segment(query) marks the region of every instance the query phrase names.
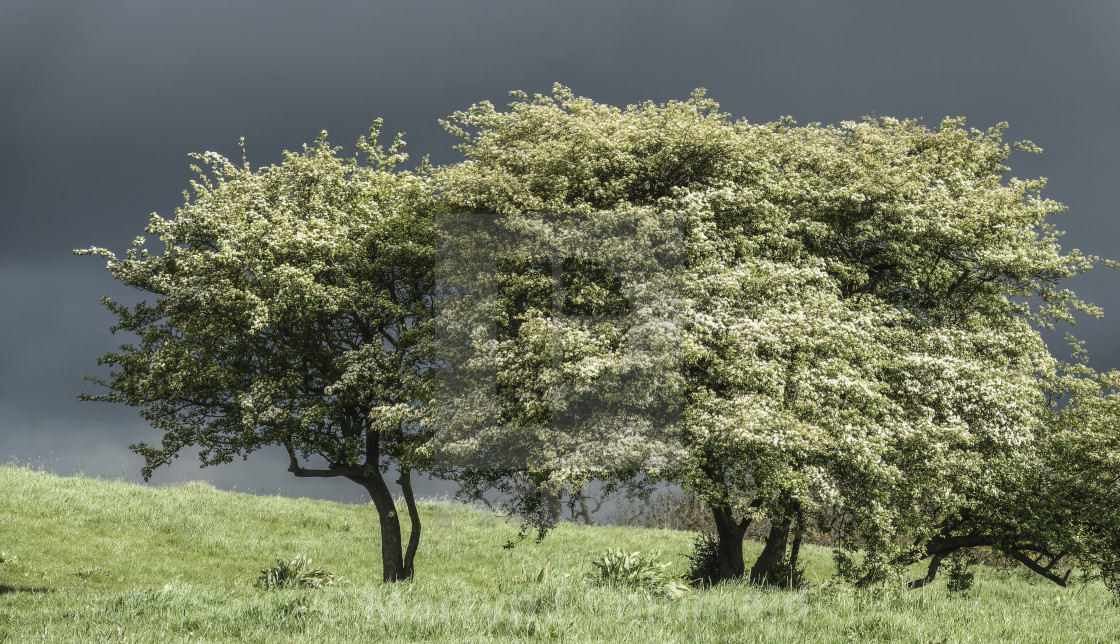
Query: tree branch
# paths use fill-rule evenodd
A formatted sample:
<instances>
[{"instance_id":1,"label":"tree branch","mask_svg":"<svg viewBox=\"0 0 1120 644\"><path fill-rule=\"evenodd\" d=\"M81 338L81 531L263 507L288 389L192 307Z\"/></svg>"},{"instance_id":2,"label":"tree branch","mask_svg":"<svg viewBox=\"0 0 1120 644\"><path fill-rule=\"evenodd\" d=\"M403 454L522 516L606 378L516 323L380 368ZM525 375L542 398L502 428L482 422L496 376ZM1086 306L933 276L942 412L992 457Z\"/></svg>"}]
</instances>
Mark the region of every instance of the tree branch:
<instances>
[{"instance_id":1,"label":"tree branch","mask_svg":"<svg viewBox=\"0 0 1120 644\"><path fill-rule=\"evenodd\" d=\"M1062 555L1053 556L1046 553L1040 552L1038 557L1033 559L1026 555L1022 550L1016 549L1010 549L1004 552L1038 574L1062 587L1066 587L1072 568L1069 569L1064 576L1059 576L1052 571ZM1045 566L1040 565L1039 562L1044 555L1052 557L1049 565Z\"/></svg>"},{"instance_id":2,"label":"tree branch","mask_svg":"<svg viewBox=\"0 0 1120 644\"><path fill-rule=\"evenodd\" d=\"M344 465L333 465L327 469L307 469L299 465L295 452L289 443L285 442L284 446L288 453L290 460L288 471L298 477L311 478L328 478L341 476L350 477L357 476L359 473L355 468Z\"/></svg>"},{"instance_id":3,"label":"tree branch","mask_svg":"<svg viewBox=\"0 0 1120 644\"><path fill-rule=\"evenodd\" d=\"M937 554L932 557L925 577L913 580L908 584L908 588L913 589L920 588L932 582L935 578L941 562L945 555L941 554Z\"/></svg>"},{"instance_id":4,"label":"tree branch","mask_svg":"<svg viewBox=\"0 0 1120 644\"><path fill-rule=\"evenodd\" d=\"M942 558L960 549L973 547L994 545L994 539L983 535L960 535L962 536L941 537L933 539L927 543L925 547L909 554L897 557L891 563L900 566L909 566L928 557L938 557ZM933 567L933 574L936 575L936 567Z\"/></svg>"},{"instance_id":5,"label":"tree branch","mask_svg":"<svg viewBox=\"0 0 1120 644\"><path fill-rule=\"evenodd\" d=\"M950 285L945 294L945 298L947 299L951 298L957 289L961 287L971 274L971 269L965 267L959 277Z\"/></svg>"},{"instance_id":6,"label":"tree branch","mask_svg":"<svg viewBox=\"0 0 1120 644\"><path fill-rule=\"evenodd\" d=\"M743 519L738 524L739 529L744 532L751 524L753 520L749 513L744 513ZM748 507L748 509L756 509L762 505L762 498L757 498L752 501ZM730 513L728 513L729 518L730 520Z\"/></svg>"}]
</instances>

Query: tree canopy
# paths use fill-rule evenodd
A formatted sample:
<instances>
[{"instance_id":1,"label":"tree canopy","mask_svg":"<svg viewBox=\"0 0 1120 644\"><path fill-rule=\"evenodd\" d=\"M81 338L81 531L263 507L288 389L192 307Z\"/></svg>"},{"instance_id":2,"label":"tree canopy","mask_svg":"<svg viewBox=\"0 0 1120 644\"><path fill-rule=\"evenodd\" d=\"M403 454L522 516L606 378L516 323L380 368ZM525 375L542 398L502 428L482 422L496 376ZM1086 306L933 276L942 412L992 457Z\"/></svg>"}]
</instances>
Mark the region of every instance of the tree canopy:
<instances>
[{"instance_id":1,"label":"tree canopy","mask_svg":"<svg viewBox=\"0 0 1120 644\"><path fill-rule=\"evenodd\" d=\"M747 525L760 516L770 520L770 537L749 575L759 582L792 582L801 532L828 518L846 573L861 581L877 580L905 563L930 558L932 576L942 558L961 547L993 546L1019 559L1056 561L1073 550L1052 544L1041 513L1008 515L1008 501L1061 504L1056 498L1037 498L1025 476L1047 477L1071 435L1094 435L1058 408L1060 368L1038 331L1079 311L1100 314L1058 284L1100 261L1074 251L1062 253L1050 218L1064 207L1038 195L1045 182L1008 179L1002 125L983 131L965 129L963 119L946 119L934 130L916 121L870 119L833 126L733 121L699 91L686 101L613 108L556 87L551 96L515 94L507 112L482 102L446 121L467 160L435 175L443 211L489 213L487 227L537 239L537 244L508 244L522 261L496 261L489 314L496 327L476 326L469 347L493 371L492 414L459 413L457 431L437 435L468 450L484 445L517 445L534 493L578 489L588 478L666 480L692 490L710 504L719 530L721 578L744 576L741 543ZM572 393L614 381L634 364L635 345L674 347L660 363L661 405L640 408L635 420L612 426L610 413L576 426L554 422L571 407ZM634 299L616 267L628 257L602 252L587 260L586 244L566 247L541 241L605 234L604 220L662 245L644 245L641 257L661 255L656 275L630 284L658 284L658 298ZM592 283L630 315L571 318L557 304L587 299ZM511 477L510 467L479 468L477 475L491 486ZM1091 532L1092 511L1064 515ZM858 566L843 552L857 543L867 554ZM642 343L632 342L632 328L657 329ZM548 521L528 503L531 521Z\"/></svg>"}]
</instances>

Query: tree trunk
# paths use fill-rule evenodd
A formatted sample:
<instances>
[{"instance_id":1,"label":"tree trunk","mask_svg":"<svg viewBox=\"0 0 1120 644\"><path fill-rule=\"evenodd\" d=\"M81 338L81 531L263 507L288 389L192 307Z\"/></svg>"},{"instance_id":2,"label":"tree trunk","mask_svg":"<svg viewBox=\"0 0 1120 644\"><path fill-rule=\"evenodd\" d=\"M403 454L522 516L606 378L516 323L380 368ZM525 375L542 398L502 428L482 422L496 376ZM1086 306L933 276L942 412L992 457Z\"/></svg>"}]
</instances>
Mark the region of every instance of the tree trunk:
<instances>
[{"instance_id":1,"label":"tree trunk","mask_svg":"<svg viewBox=\"0 0 1120 644\"><path fill-rule=\"evenodd\" d=\"M584 488L580 488L575 495L580 509L575 514L575 519L582 522L586 525L598 525L593 515L593 511L590 506L589 501L589 497Z\"/></svg>"},{"instance_id":2,"label":"tree trunk","mask_svg":"<svg viewBox=\"0 0 1120 644\"><path fill-rule=\"evenodd\" d=\"M367 432L367 464L360 466L333 464L327 469L308 469L300 466L294 449L290 443L284 442L290 458L289 471L301 478L321 478L344 477L363 486L369 494L377 510L380 522L383 582L392 582L406 580L412 578L412 559L419 541L419 521L415 513L415 507L409 477L402 474L401 482L413 521L413 531L410 537L408 556L403 555L400 523L392 496L377 465L379 459L378 438L375 432Z\"/></svg>"},{"instance_id":3,"label":"tree trunk","mask_svg":"<svg viewBox=\"0 0 1120 644\"><path fill-rule=\"evenodd\" d=\"M788 586L793 588L801 584L801 580L797 569L800 548L802 541L803 534L800 530L796 530L794 538L790 546L790 552L788 564L789 576L788 578L789 582Z\"/></svg>"},{"instance_id":4,"label":"tree trunk","mask_svg":"<svg viewBox=\"0 0 1120 644\"><path fill-rule=\"evenodd\" d=\"M419 543L421 531L421 524L411 484L411 470L402 467L398 483L400 484L407 507L411 524L408 544L403 561L404 574L410 579L414 573L414 559Z\"/></svg>"},{"instance_id":5,"label":"tree trunk","mask_svg":"<svg viewBox=\"0 0 1120 644\"><path fill-rule=\"evenodd\" d=\"M787 517L781 524L772 524L765 543L764 548L752 568L750 574L750 581L759 584L772 584L776 581L783 579L787 543L793 520Z\"/></svg>"},{"instance_id":6,"label":"tree trunk","mask_svg":"<svg viewBox=\"0 0 1120 644\"><path fill-rule=\"evenodd\" d=\"M743 556L743 542L749 520L739 522L735 521L730 507L711 507L715 521L717 537L718 578L711 579L710 583L714 584L725 580L742 579L745 568Z\"/></svg>"},{"instance_id":7,"label":"tree trunk","mask_svg":"<svg viewBox=\"0 0 1120 644\"><path fill-rule=\"evenodd\" d=\"M381 539L381 548L384 582L393 582L411 579L411 567L406 569L404 562L400 522L392 496L381 473L376 467L367 466L365 476L359 481L368 491L379 515Z\"/></svg>"}]
</instances>

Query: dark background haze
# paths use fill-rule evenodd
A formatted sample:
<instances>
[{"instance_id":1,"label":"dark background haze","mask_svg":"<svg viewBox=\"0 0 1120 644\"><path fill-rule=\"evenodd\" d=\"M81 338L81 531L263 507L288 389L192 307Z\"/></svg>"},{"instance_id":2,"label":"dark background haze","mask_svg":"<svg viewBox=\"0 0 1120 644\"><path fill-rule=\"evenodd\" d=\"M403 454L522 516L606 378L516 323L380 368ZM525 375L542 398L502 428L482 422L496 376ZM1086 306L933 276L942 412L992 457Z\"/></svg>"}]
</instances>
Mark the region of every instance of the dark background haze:
<instances>
[{"instance_id":1,"label":"dark background haze","mask_svg":"<svg viewBox=\"0 0 1120 644\"><path fill-rule=\"evenodd\" d=\"M734 117L762 123L788 114L801 123L856 120L864 115L922 117L933 127L946 115L965 116L978 129L1008 120L1007 140L1031 139L1046 150L1042 155L1015 154L1009 161L1014 176L1050 178L1044 194L1070 207L1053 221L1068 232L1062 247L1120 259L1120 227L1115 200L1120 168L1120 3L1113 1L937 1L628 2L419 1L414 2L253 0L166 2L147 0L0 0L0 459L55 471L138 479L142 461L127 444L161 438L129 407L77 402L76 393L91 390L82 374L102 374L95 359L128 339L107 333L114 318L98 303L103 294L131 303L143 298L115 284L100 258L74 257L70 250L98 245L121 253L144 228L150 211L171 217L192 177L187 153L212 150L235 158L243 135L253 167L279 162L282 150L298 148L324 130L348 152L376 117L384 117L384 142L403 130L414 163L427 153L436 165L459 160L437 120L485 99L503 107L511 90L548 93L555 81L612 106L685 98L698 86ZM283 450L265 450L232 465L199 470L193 451L153 477L153 484L204 478L225 489L365 502L361 488L347 481L297 480L287 472ZM1098 369L1120 367L1120 287L1113 272L1102 267L1066 285L1107 312L1103 320L1083 319L1076 328ZM444 484L420 482L421 495L448 489ZM1051 347L1064 357L1060 329Z\"/></svg>"}]
</instances>

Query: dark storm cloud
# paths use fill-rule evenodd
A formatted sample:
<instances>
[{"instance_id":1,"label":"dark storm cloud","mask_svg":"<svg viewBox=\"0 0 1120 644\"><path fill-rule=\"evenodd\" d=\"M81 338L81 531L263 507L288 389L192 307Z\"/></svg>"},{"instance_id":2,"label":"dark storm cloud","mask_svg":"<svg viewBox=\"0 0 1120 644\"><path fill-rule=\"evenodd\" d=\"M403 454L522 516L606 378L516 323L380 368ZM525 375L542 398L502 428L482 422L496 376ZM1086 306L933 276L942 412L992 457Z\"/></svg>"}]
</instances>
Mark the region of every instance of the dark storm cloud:
<instances>
[{"instance_id":1,"label":"dark storm cloud","mask_svg":"<svg viewBox=\"0 0 1120 644\"><path fill-rule=\"evenodd\" d=\"M1047 150L1042 156L1015 155L1010 162L1015 176L1049 176L1047 195L1071 206L1058 225L1070 231L1064 246L1119 257L1120 227L1111 190L1118 172L1120 78L1120 7L1112 2L689 2L380 2L206 1L193 2L8 0L0 6L0 407L0 454L27 461L49 457L59 471L135 475L140 461L125 446L137 440L159 440L131 410L76 402L83 372L97 372L95 358L125 339L108 336L109 315L97 304L101 295L137 299L113 283L99 259L71 257L70 249L95 245L120 250L142 231L151 210L170 217L191 177L186 153L211 150L234 156L244 135L251 163L267 165L327 128L334 143L348 147L380 115L387 135L404 130L414 160L428 153L436 164L457 160L436 120L483 99L503 104L510 89L547 92L555 80L599 101L614 104L680 99L701 85L732 114L758 123L789 114L799 121L837 122L869 114L925 118L931 126L947 115L964 115L975 128L1010 121L1009 138L1030 138ZM159 479L206 477L225 487L338 497L342 492L290 478L280 455L268 453L234 466L199 472L188 454ZM1079 294L1104 306L1111 317L1078 325L1099 368L1120 365L1120 345L1113 339L1120 301L1113 274L1101 269L1070 284Z\"/></svg>"}]
</instances>

